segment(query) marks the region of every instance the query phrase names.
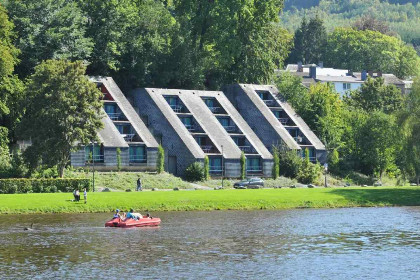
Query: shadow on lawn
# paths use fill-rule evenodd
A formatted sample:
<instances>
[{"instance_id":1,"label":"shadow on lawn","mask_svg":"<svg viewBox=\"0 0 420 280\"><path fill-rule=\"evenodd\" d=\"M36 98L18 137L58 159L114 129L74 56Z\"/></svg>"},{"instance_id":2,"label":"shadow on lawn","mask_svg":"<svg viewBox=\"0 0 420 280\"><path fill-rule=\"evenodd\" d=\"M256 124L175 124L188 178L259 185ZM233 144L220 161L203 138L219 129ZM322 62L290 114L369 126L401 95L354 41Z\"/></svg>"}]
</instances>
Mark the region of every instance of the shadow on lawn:
<instances>
[{"instance_id":1,"label":"shadow on lawn","mask_svg":"<svg viewBox=\"0 0 420 280\"><path fill-rule=\"evenodd\" d=\"M414 189L335 189L330 193L343 196L345 199L356 202L359 204L379 204L401 206L420 206L420 188L416 188Z\"/></svg>"}]
</instances>

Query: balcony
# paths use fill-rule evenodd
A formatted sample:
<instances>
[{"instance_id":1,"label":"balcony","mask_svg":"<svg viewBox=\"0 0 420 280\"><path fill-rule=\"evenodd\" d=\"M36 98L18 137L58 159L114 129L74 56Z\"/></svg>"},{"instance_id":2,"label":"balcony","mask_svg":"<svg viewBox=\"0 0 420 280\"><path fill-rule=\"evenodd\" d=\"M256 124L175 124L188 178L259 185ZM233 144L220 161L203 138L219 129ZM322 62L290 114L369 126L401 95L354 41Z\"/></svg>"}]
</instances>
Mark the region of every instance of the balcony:
<instances>
[{"instance_id":1,"label":"balcony","mask_svg":"<svg viewBox=\"0 0 420 280\"><path fill-rule=\"evenodd\" d=\"M236 125L225 125L227 126L223 126L228 133L233 133L238 131L238 129Z\"/></svg>"},{"instance_id":2,"label":"balcony","mask_svg":"<svg viewBox=\"0 0 420 280\"><path fill-rule=\"evenodd\" d=\"M280 122L282 125L287 125L287 123L288 123L290 119L288 118L277 118Z\"/></svg>"},{"instance_id":3,"label":"balcony","mask_svg":"<svg viewBox=\"0 0 420 280\"><path fill-rule=\"evenodd\" d=\"M86 163L90 164L95 163L104 163L104 155L94 155L94 157L93 155L91 159L90 156L87 156L85 159Z\"/></svg>"},{"instance_id":4,"label":"balcony","mask_svg":"<svg viewBox=\"0 0 420 280\"><path fill-rule=\"evenodd\" d=\"M129 160L130 163L146 163L147 161L147 156L145 155L130 155Z\"/></svg>"},{"instance_id":5,"label":"balcony","mask_svg":"<svg viewBox=\"0 0 420 280\"><path fill-rule=\"evenodd\" d=\"M222 107L208 107L213 114L226 114L226 113Z\"/></svg>"},{"instance_id":6,"label":"balcony","mask_svg":"<svg viewBox=\"0 0 420 280\"><path fill-rule=\"evenodd\" d=\"M246 154L255 154L257 153L255 149L251 146L238 146L240 150L244 152Z\"/></svg>"},{"instance_id":7,"label":"balcony","mask_svg":"<svg viewBox=\"0 0 420 280\"><path fill-rule=\"evenodd\" d=\"M263 171L262 166L247 166L246 168L246 172L251 173L261 173Z\"/></svg>"},{"instance_id":8,"label":"balcony","mask_svg":"<svg viewBox=\"0 0 420 280\"><path fill-rule=\"evenodd\" d=\"M137 134L121 134L126 142L135 142L133 141L136 135Z\"/></svg>"},{"instance_id":9,"label":"balcony","mask_svg":"<svg viewBox=\"0 0 420 280\"><path fill-rule=\"evenodd\" d=\"M275 101L277 100L269 99L263 99L263 102L269 107L277 107L279 106L277 102Z\"/></svg>"},{"instance_id":10,"label":"balcony","mask_svg":"<svg viewBox=\"0 0 420 280\"><path fill-rule=\"evenodd\" d=\"M212 145L200 145L200 146L204 153L219 153L219 151Z\"/></svg>"},{"instance_id":11,"label":"balcony","mask_svg":"<svg viewBox=\"0 0 420 280\"><path fill-rule=\"evenodd\" d=\"M212 174L216 174L221 175L223 172L223 167L221 166L209 166L209 172Z\"/></svg>"}]
</instances>

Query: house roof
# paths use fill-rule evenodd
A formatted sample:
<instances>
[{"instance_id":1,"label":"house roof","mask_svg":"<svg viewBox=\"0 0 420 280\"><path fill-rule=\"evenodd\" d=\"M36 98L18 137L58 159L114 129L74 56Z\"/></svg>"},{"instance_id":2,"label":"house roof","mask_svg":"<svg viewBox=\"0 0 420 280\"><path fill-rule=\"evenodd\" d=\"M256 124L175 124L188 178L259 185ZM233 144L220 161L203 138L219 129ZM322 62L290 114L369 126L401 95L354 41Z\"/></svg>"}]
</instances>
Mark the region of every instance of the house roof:
<instances>
[{"instance_id":1,"label":"house roof","mask_svg":"<svg viewBox=\"0 0 420 280\"><path fill-rule=\"evenodd\" d=\"M104 147L118 147L122 148L129 147L128 145L115 126L112 121L109 117L105 112L103 108L102 110L102 116L103 114L102 121L104 125L104 126L97 134L100 141L102 143Z\"/></svg>"},{"instance_id":2,"label":"house roof","mask_svg":"<svg viewBox=\"0 0 420 280\"><path fill-rule=\"evenodd\" d=\"M158 147L158 143L132 106L116 84L112 77L92 77L91 80L98 83L101 83L105 86L109 93L117 103L118 106L139 136L147 147Z\"/></svg>"},{"instance_id":3,"label":"house roof","mask_svg":"<svg viewBox=\"0 0 420 280\"><path fill-rule=\"evenodd\" d=\"M293 138L284 127L277 119L271 111L256 93L257 90L263 90L271 92L273 96L278 103L282 108L289 116L292 120L299 128L303 134L317 150L325 150L325 146L319 139L312 131L304 121L294 110L288 103L278 98L278 94L279 92L277 88L271 85L240 84L239 86L243 89L268 121L281 137L288 147L292 149L300 149L300 147Z\"/></svg>"}]
</instances>

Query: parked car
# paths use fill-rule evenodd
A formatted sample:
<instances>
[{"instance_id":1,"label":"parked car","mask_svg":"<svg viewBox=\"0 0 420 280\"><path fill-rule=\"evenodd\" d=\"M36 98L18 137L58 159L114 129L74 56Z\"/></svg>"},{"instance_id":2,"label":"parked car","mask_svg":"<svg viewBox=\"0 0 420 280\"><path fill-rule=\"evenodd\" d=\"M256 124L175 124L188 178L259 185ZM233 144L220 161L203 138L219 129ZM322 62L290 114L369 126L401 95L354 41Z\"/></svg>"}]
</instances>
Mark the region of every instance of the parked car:
<instances>
[{"instance_id":1,"label":"parked car","mask_svg":"<svg viewBox=\"0 0 420 280\"><path fill-rule=\"evenodd\" d=\"M247 189L245 188L252 189L256 189L264 187L264 180L260 178L247 178L247 179L237 182L234 184L234 188L237 189Z\"/></svg>"}]
</instances>

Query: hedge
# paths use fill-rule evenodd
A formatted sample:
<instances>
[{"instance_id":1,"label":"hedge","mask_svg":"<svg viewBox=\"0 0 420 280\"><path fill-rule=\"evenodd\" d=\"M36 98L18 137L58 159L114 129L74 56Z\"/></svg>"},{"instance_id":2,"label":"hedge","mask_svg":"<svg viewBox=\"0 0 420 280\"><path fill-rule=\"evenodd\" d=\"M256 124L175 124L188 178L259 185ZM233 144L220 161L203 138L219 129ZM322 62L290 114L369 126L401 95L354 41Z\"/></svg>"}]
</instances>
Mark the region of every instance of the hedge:
<instances>
[{"instance_id":1,"label":"hedge","mask_svg":"<svg viewBox=\"0 0 420 280\"><path fill-rule=\"evenodd\" d=\"M89 179L71 178L73 179L30 179L21 178L17 179L0 179L0 194L29 193L27 192L40 193L52 193L60 191L61 192L72 192L76 189L82 191L85 187L89 192L91 189L91 180Z\"/></svg>"}]
</instances>

